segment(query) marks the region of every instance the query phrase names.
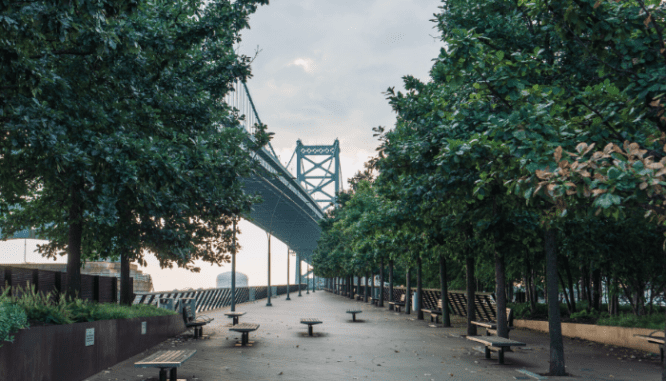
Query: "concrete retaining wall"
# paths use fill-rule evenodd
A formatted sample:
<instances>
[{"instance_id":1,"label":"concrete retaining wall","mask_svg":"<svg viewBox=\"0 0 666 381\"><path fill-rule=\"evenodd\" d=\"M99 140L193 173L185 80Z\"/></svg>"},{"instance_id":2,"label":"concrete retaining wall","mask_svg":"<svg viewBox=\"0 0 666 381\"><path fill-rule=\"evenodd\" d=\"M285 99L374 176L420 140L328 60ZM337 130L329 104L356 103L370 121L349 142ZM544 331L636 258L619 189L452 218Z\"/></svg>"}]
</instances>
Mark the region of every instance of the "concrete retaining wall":
<instances>
[{"instance_id":1,"label":"concrete retaining wall","mask_svg":"<svg viewBox=\"0 0 666 381\"><path fill-rule=\"evenodd\" d=\"M0 348L0 380L76 381L80 381L139 353L159 343L184 331L185 327L181 315L111 320L63 325L41 326L22 330L15 334L15 342L3 342ZM145 333L141 327L145 321ZM93 327L94 332L89 331Z\"/></svg>"},{"instance_id":2,"label":"concrete retaining wall","mask_svg":"<svg viewBox=\"0 0 666 381\"><path fill-rule=\"evenodd\" d=\"M634 337L634 335L648 335L655 331L651 329L602 326L588 324L562 323L562 328L563 336L568 337L574 337L600 343L635 349L641 350L654 353L659 353L659 349L657 345L648 343L647 341ZM526 328L538 331L545 332L549 331L547 321L524 320L514 320L514 327Z\"/></svg>"}]
</instances>

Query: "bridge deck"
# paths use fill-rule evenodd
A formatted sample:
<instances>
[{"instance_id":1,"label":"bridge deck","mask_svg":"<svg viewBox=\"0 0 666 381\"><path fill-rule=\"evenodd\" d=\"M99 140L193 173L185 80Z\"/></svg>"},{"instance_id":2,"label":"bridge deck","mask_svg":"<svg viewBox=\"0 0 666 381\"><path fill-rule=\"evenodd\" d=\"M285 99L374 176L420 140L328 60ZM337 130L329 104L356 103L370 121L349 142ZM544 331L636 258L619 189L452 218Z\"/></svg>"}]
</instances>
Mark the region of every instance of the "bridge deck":
<instances>
[{"instance_id":1,"label":"bridge deck","mask_svg":"<svg viewBox=\"0 0 666 381\"><path fill-rule=\"evenodd\" d=\"M528 344L529 350L518 349L506 355L506 365L498 367L496 360L485 360L483 354L473 350L475 344L459 336L464 333L463 321L455 320L455 328L431 327L429 321L412 320L417 316L396 313L321 291L300 297L292 293L290 302L283 296L272 299L273 307L265 307L265 300L241 305L247 322L260 324L262 328L253 335L254 347L237 349L234 344L241 334L229 331L230 323L223 315L229 308L205 313L216 319L207 326L210 340L169 340L87 380L91 381L124 380L147 380L150 373L132 367L133 362L159 349L197 349L197 354L180 368L178 376L201 381L226 380L434 380L512 380L525 376L517 369L527 369L536 373L548 372L548 335L520 329L512 332L512 338ZM660 376L659 356L647 358L643 352L625 350L565 338L567 369L573 375L586 380L659 380ZM326 322L318 326L317 335L310 337L299 322L303 316L316 316ZM363 310L362 323L350 323L351 317L346 311L353 308Z\"/></svg>"}]
</instances>

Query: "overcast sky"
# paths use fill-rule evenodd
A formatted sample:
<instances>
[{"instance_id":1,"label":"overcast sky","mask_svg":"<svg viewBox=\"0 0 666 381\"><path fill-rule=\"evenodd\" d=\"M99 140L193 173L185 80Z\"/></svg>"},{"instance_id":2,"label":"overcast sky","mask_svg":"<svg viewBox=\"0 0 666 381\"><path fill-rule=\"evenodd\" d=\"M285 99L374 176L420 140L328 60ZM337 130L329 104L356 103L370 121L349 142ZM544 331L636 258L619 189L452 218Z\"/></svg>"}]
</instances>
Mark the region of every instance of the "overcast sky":
<instances>
[{"instance_id":1,"label":"overcast sky","mask_svg":"<svg viewBox=\"0 0 666 381\"><path fill-rule=\"evenodd\" d=\"M284 165L290 159L299 138L307 145L321 144L330 145L338 137L341 147L341 166L345 189L347 179L354 175L375 152L377 142L371 129L378 125L392 127L396 118L382 93L390 86L402 91L402 76L412 75L425 81L442 44L431 20L438 11L440 0L272 0L269 6L261 7L250 19L251 29L243 32L239 52L253 57L258 47L260 51L252 65L253 76L247 84L261 119L275 135L272 144ZM265 285L267 270L267 238L264 232L244 220L240 225L242 250L238 254L237 270L248 275L250 285ZM148 255L149 266L142 271L151 273L156 291L190 287L214 288L217 274L231 270L229 266L219 267L201 263L202 273L194 274L180 269L161 270L153 256ZM26 248L22 240L0 242L1 262L22 262L25 248L29 262L44 261L33 252L37 241L29 240ZM272 238L272 284L286 284L286 245ZM291 270L293 283L294 264L292 259Z\"/></svg>"},{"instance_id":2,"label":"overcast sky","mask_svg":"<svg viewBox=\"0 0 666 381\"><path fill-rule=\"evenodd\" d=\"M253 57L258 45L259 52L252 66L253 77L247 83L261 120L275 133L273 146L285 165L293 153L298 138L305 144L332 144L335 138L340 139L342 172L346 188L346 179L354 175L374 153L378 141L373 137L372 126L394 126L395 116L383 94L389 86L402 89L402 77L408 74L427 81L429 70L442 45L438 38L434 23L429 21L438 10L439 0L278 0L260 8L250 19L251 29L243 32L240 52Z\"/></svg>"}]
</instances>

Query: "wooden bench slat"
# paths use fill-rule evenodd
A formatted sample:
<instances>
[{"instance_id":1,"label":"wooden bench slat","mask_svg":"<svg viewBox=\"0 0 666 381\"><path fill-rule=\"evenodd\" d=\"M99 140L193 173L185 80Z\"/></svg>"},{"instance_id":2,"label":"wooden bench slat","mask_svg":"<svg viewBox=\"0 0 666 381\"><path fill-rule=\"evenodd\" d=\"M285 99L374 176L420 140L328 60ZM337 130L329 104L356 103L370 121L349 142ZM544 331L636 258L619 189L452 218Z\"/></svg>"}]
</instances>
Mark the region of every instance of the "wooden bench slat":
<instances>
[{"instance_id":1,"label":"wooden bench slat","mask_svg":"<svg viewBox=\"0 0 666 381\"><path fill-rule=\"evenodd\" d=\"M322 323L322 321L316 318L301 318L301 323L304 324L317 324Z\"/></svg>"},{"instance_id":2,"label":"wooden bench slat","mask_svg":"<svg viewBox=\"0 0 666 381\"><path fill-rule=\"evenodd\" d=\"M159 351L135 363L135 367L145 368L148 367L157 367L170 368L179 367L187 360L195 354L198 350L166 350L162 351Z\"/></svg>"},{"instance_id":3,"label":"wooden bench slat","mask_svg":"<svg viewBox=\"0 0 666 381\"><path fill-rule=\"evenodd\" d=\"M229 328L229 330L241 332L248 332L256 330L261 326L259 324L249 323L241 323L236 325Z\"/></svg>"},{"instance_id":4,"label":"wooden bench slat","mask_svg":"<svg viewBox=\"0 0 666 381\"><path fill-rule=\"evenodd\" d=\"M471 324L483 327L485 328L496 329L496 324L491 322L484 322L472 321Z\"/></svg>"},{"instance_id":5,"label":"wooden bench slat","mask_svg":"<svg viewBox=\"0 0 666 381\"><path fill-rule=\"evenodd\" d=\"M468 340L476 341L483 344L487 346L499 347L516 346L524 346L527 344L513 340L495 336L482 336L478 337L474 336L467 336Z\"/></svg>"}]
</instances>

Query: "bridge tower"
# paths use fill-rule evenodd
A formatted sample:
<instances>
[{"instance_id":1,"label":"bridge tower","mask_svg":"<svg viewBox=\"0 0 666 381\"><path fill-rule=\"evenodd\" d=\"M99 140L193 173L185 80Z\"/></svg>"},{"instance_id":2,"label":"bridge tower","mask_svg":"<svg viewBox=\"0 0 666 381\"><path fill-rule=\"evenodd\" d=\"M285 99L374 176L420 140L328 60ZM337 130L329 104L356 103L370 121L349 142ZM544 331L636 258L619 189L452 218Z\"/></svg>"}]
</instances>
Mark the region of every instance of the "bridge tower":
<instances>
[{"instance_id":1,"label":"bridge tower","mask_svg":"<svg viewBox=\"0 0 666 381\"><path fill-rule=\"evenodd\" d=\"M297 160L296 165L297 172L296 179L323 210L335 205L336 201L336 195L340 190L341 183L340 178L341 176L339 155L340 151L338 138L332 145L304 145L299 138L297 142L295 155Z\"/></svg>"}]
</instances>

